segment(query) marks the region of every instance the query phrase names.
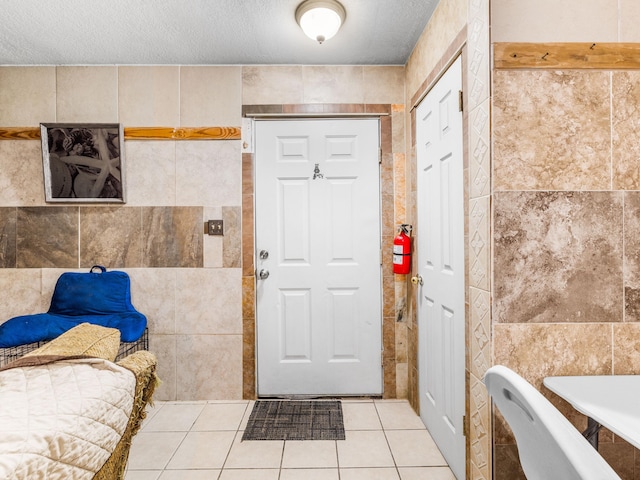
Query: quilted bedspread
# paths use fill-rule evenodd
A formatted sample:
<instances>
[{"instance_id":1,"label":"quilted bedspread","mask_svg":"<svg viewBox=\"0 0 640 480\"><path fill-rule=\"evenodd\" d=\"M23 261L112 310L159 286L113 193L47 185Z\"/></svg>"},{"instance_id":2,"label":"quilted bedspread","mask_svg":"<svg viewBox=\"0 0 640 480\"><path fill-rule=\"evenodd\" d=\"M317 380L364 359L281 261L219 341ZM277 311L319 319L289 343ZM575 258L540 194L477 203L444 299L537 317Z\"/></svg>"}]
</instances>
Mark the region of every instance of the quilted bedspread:
<instances>
[{"instance_id":1,"label":"quilted bedspread","mask_svg":"<svg viewBox=\"0 0 640 480\"><path fill-rule=\"evenodd\" d=\"M133 407L136 378L132 372L111 362L96 358L59 361L45 365L22 367L0 371L0 478L9 480L36 479L91 479L107 460L124 432Z\"/></svg>"}]
</instances>

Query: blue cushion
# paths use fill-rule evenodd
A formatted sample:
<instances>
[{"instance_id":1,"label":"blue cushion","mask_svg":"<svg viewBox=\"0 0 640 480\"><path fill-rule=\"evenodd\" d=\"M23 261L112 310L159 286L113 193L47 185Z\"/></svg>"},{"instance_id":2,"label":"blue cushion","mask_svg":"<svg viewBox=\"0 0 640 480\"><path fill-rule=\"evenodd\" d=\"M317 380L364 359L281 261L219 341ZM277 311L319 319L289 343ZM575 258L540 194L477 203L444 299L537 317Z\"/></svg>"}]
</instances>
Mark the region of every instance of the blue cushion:
<instances>
[{"instance_id":1,"label":"blue cushion","mask_svg":"<svg viewBox=\"0 0 640 480\"><path fill-rule=\"evenodd\" d=\"M101 272L78 273L72 272L62 273L56 284L48 313L42 313L15 317L0 325L0 348L13 347L39 341L51 340L77 325L86 322L120 330L122 342L135 342L142 336L147 325L146 317L135 309L131 303L130 294L130 278L125 272L117 271L106 272L105 267L99 267Z\"/></svg>"}]
</instances>

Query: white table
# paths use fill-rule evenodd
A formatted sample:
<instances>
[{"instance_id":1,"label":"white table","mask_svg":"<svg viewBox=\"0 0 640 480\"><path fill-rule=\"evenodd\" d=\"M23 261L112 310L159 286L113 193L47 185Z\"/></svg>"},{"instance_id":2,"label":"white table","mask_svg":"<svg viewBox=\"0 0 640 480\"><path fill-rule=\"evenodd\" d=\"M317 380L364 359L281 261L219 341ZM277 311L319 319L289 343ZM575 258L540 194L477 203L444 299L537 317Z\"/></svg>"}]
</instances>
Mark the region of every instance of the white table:
<instances>
[{"instance_id":1,"label":"white table","mask_svg":"<svg viewBox=\"0 0 640 480\"><path fill-rule=\"evenodd\" d=\"M585 376L568 376L546 377L543 382L546 387L570 403L575 409L589 418L589 427L584 434L597 449L597 432L601 424L636 447L640 449L640 375L611 375L595 376L587 375ZM595 430L589 439L589 430Z\"/></svg>"}]
</instances>

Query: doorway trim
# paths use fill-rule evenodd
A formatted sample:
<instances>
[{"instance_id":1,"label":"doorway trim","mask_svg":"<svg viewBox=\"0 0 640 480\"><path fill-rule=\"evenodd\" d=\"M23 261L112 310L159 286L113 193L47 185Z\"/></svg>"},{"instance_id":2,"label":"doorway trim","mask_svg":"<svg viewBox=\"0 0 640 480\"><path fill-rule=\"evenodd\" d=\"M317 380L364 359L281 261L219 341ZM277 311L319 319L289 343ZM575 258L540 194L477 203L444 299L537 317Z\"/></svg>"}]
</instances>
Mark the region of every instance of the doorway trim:
<instances>
[{"instance_id":1,"label":"doorway trim","mask_svg":"<svg viewBox=\"0 0 640 480\"><path fill-rule=\"evenodd\" d=\"M277 104L273 105L243 105L243 117L259 116L298 117L320 116L324 117L367 116L380 118L381 169L381 234L382 256L382 336L383 398L405 398L408 386L407 342L405 302L399 301L402 296L402 288L397 295L398 285L393 271L392 256L391 252L397 224L405 222L405 200L404 181L395 186L395 178L404 177L405 152L404 135L398 135L399 140L394 141L394 132L404 132L405 106L396 104ZM256 325L254 200L255 187L254 178L254 153L242 152L242 247L243 333L243 399L253 399L257 398L256 373Z\"/></svg>"}]
</instances>

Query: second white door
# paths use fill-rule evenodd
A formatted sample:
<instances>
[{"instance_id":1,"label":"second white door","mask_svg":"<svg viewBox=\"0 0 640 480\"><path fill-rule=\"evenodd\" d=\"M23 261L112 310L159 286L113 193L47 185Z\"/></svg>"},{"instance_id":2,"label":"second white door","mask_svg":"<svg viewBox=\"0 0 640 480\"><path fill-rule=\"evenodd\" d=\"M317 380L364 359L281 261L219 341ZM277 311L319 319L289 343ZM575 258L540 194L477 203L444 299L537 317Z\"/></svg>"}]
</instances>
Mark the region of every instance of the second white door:
<instances>
[{"instance_id":1,"label":"second white door","mask_svg":"<svg viewBox=\"0 0 640 480\"><path fill-rule=\"evenodd\" d=\"M257 317L257 351L258 395L263 396L296 395L365 395L382 393L381 340L382 315L381 309L379 141L379 123L377 119L255 121Z\"/></svg>"},{"instance_id":2,"label":"second white door","mask_svg":"<svg viewBox=\"0 0 640 480\"><path fill-rule=\"evenodd\" d=\"M417 107L416 118L418 245L418 274L424 283L418 287L419 375L420 415L457 478L462 479L465 475L465 440L463 432L463 420L465 409L465 281L463 127L459 96L462 86L461 58L458 58Z\"/></svg>"}]
</instances>

